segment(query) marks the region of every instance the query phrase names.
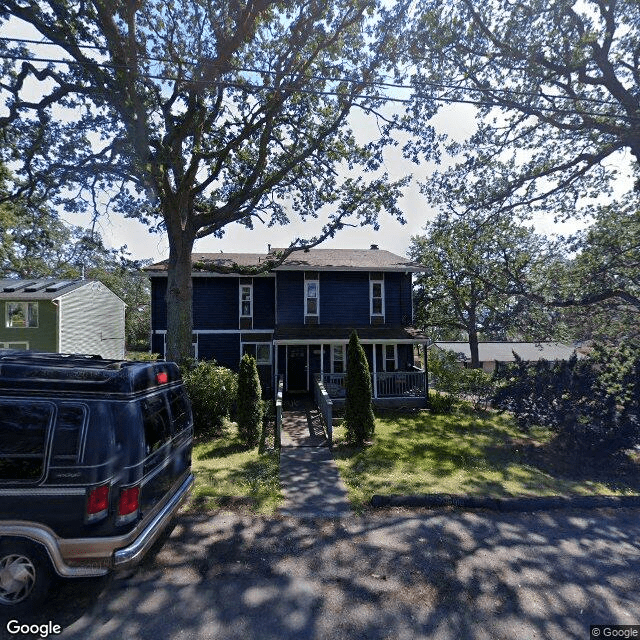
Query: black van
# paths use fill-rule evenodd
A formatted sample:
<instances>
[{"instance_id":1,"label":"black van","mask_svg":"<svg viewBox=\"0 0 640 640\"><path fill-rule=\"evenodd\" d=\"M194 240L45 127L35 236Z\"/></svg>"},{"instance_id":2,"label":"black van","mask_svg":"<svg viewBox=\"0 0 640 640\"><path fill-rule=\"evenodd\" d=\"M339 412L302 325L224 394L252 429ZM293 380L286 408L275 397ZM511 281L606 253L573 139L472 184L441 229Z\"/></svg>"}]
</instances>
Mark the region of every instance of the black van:
<instances>
[{"instance_id":1,"label":"black van","mask_svg":"<svg viewBox=\"0 0 640 640\"><path fill-rule=\"evenodd\" d=\"M105 360L98 357L0 350L0 606L0 613L27 608L46 595L52 576L82 577L103 575L113 569L129 567L139 561L163 530L188 495L194 480L191 471L193 423L189 401L176 364L165 362L148 363Z\"/></svg>"}]
</instances>

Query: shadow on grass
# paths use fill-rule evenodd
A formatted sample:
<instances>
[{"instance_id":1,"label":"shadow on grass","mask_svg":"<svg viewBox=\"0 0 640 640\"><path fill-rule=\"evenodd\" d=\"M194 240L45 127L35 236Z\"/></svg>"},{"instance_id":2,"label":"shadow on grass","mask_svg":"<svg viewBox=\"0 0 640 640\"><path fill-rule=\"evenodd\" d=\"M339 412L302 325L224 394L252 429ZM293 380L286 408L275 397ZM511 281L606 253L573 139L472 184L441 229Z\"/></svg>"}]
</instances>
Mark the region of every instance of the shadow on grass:
<instances>
[{"instance_id":1,"label":"shadow on grass","mask_svg":"<svg viewBox=\"0 0 640 640\"><path fill-rule=\"evenodd\" d=\"M261 511L273 511L279 504L281 499L279 477L279 461L278 454L274 452L260 454L256 453L257 458L239 463L230 469L212 470L202 470L192 503L192 510L196 511L219 507L237 508Z\"/></svg>"},{"instance_id":2,"label":"shadow on grass","mask_svg":"<svg viewBox=\"0 0 640 640\"><path fill-rule=\"evenodd\" d=\"M234 454L246 452L253 448L246 445L238 440L232 440L224 439L217 442L212 442L209 446L198 452L198 459L205 460L209 460L215 458L223 458Z\"/></svg>"},{"instance_id":3,"label":"shadow on grass","mask_svg":"<svg viewBox=\"0 0 640 640\"><path fill-rule=\"evenodd\" d=\"M372 494L407 493L455 493L501 497L516 495L545 495L613 491L637 493L640 489L640 463L623 456L595 470L587 465L577 466L575 461L563 459L549 433L542 430L522 434L509 416L491 411L474 411L464 407L446 415L434 415L427 411L417 411L401 414L396 411L379 413L374 441L367 447L350 447L338 440L334 453L344 479L357 501L367 501ZM595 488L594 483L602 483L604 487Z\"/></svg>"}]
</instances>

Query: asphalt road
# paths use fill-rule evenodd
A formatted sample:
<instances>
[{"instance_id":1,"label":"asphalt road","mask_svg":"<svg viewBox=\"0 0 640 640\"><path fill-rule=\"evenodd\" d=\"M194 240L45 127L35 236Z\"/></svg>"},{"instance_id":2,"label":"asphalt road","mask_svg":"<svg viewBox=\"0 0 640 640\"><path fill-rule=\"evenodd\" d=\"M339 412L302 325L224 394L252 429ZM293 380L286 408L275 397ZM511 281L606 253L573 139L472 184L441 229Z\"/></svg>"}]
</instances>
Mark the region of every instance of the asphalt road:
<instances>
[{"instance_id":1,"label":"asphalt road","mask_svg":"<svg viewBox=\"0 0 640 640\"><path fill-rule=\"evenodd\" d=\"M45 608L21 624L52 621L64 629L57 639L171 640L184 639L247 640L364 639L506 640L588 638L590 623L640 624L640 510L625 509L517 514L441 511L415 513L403 511L376 512L339 521L314 522L289 518L263 518L226 512L207 517L181 517L171 534L133 574L96 580L68 581L60 585ZM26 638L8 633L3 622L2 638Z\"/></svg>"}]
</instances>

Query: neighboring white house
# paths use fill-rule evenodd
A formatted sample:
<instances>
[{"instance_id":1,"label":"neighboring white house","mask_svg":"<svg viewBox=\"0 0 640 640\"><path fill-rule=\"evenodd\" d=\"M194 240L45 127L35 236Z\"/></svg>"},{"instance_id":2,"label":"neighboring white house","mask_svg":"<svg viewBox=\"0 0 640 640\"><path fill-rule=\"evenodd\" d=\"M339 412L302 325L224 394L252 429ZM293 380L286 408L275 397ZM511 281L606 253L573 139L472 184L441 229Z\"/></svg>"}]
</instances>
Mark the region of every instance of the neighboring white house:
<instances>
[{"instance_id":1,"label":"neighboring white house","mask_svg":"<svg viewBox=\"0 0 640 640\"><path fill-rule=\"evenodd\" d=\"M125 354L125 303L101 282L89 280L33 279L0 279L0 348L23 349L49 352L90 354L112 359L123 359Z\"/></svg>"},{"instance_id":2,"label":"neighboring white house","mask_svg":"<svg viewBox=\"0 0 640 640\"><path fill-rule=\"evenodd\" d=\"M552 342L541 343L525 342L482 342L478 344L479 358L483 370L489 373L494 371L496 363L506 363L515 361L514 351L523 361L535 361L543 359L550 361L568 360L575 352L578 358L584 358L584 354L577 352L575 346ZM471 359L471 355L469 342L436 342L431 346L439 349L452 351L457 354L462 366L469 366Z\"/></svg>"}]
</instances>

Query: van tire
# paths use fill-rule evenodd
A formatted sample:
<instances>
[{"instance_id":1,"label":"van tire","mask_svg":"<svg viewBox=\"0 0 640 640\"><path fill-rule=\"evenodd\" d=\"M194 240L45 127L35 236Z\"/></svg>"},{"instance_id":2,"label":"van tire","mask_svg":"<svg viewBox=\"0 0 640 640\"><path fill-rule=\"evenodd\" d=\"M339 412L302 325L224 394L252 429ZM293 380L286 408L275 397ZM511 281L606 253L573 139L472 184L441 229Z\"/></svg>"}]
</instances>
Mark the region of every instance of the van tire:
<instances>
[{"instance_id":1,"label":"van tire","mask_svg":"<svg viewBox=\"0 0 640 640\"><path fill-rule=\"evenodd\" d=\"M41 545L26 540L15 538L6 538L0 542L0 611L15 612L29 610L45 599L53 578L53 570L48 555Z\"/></svg>"}]
</instances>

